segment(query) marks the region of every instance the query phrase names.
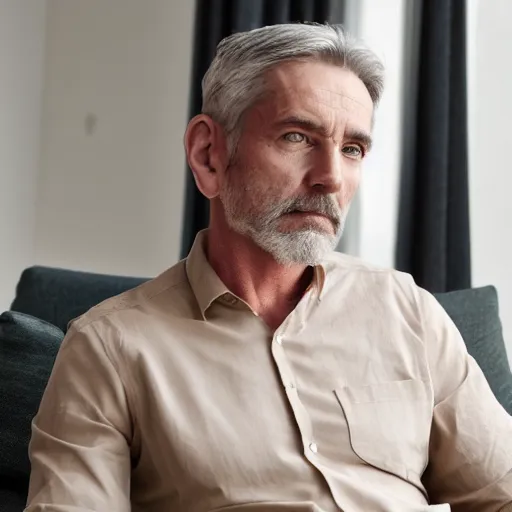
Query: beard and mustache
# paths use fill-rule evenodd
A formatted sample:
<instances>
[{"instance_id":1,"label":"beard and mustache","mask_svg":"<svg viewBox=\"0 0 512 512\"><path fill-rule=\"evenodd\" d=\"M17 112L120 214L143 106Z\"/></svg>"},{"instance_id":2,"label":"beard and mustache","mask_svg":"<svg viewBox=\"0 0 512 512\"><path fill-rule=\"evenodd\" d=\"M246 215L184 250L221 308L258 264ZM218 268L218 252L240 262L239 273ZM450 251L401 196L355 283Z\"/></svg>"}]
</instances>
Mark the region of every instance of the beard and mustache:
<instances>
[{"instance_id":1,"label":"beard and mustache","mask_svg":"<svg viewBox=\"0 0 512 512\"><path fill-rule=\"evenodd\" d=\"M261 248L272 256L280 265L289 266L294 264L317 265L328 254L335 249L341 237L350 205L341 209L333 195L318 193L282 199L272 198L272 186L266 187L248 181L249 172L237 166L237 168L231 167L227 170L226 177L220 196L228 225L233 231L249 237ZM317 222L304 220L300 228L292 229L282 229L283 216L296 212L312 212L322 214L332 222L333 231L329 232L321 228Z\"/></svg>"}]
</instances>

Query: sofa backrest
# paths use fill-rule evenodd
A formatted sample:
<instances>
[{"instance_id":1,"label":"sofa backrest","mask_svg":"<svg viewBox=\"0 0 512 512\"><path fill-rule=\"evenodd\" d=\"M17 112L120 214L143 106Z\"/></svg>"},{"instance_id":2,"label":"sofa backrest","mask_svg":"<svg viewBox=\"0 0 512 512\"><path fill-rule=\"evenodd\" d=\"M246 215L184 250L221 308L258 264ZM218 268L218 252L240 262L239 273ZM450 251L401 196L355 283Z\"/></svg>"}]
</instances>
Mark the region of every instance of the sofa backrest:
<instances>
[{"instance_id":1,"label":"sofa backrest","mask_svg":"<svg viewBox=\"0 0 512 512\"><path fill-rule=\"evenodd\" d=\"M481 368L494 394L507 411L512 415L512 377L503 335L502 326L499 315L498 298L496 289L491 285L486 287L435 294L437 299L452 319L462 335L469 353L473 356Z\"/></svg>"},{"instance_id":2,"label":"sofa backrest","mask_svg":"<svg viewBox=\"0 0 512 512\"><path fill-rule=\"evenodd\" d=\"M26 269L22 274L16 290L16 296L11 306L11 310L31 315L59 327L63 332L67 332L67 326L70 321L84 313L92 307L108 298L135 287L149 279L147 278L123 277L39 266L35 266Z\"/></svg>"}]
</instances>

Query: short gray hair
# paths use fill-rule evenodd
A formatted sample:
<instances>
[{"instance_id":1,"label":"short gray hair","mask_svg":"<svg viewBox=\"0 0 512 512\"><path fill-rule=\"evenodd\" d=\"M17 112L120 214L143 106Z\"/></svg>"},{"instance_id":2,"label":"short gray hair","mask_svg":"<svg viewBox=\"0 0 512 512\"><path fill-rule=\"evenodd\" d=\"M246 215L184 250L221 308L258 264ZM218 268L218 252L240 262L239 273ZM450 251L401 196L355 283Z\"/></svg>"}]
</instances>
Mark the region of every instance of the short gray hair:
<instances>
[{"instance_id":1,"label":"short gray hair","mask_svg":"<svg viewBox=\"0 0 512 512\"><path fill-rule=\"evenodd\" d=\"M318 60L334 64L348 69L358 76L366 87L374 104L378 103L383 90L384 68L378 57L370 50L347 36L341 25L334 25L306 24L285 24L269 26L245 32L236 33L222 40L218 45L216 55L202 81L203 104L202 111L221 125L229 139L233 138L243 114L260 98L264 91L264 75L272 67L284 61L297 60Z\"/></svg>"}]
</instances>

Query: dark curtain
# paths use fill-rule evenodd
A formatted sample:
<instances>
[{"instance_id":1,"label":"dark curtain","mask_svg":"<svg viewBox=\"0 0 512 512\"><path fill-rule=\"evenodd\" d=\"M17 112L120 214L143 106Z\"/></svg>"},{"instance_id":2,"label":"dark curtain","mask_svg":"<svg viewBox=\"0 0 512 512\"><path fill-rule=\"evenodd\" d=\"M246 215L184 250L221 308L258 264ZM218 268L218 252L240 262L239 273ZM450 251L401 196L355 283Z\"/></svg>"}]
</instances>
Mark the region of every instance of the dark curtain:
<instances>
[{"instance_id":1,"label":"dark curtain","mask_svg":"<svg viewBox=\"0 0 512 512\"><path fill-rule=\"evenodd\" d=\"M196 12L194 49L191 91L190 117L200 113L202 104L201 81L214 56L217 44L225 37L233 33L275 24L302 21L343 23L344 0L197 0ZM197 189L191 171L187 169L185 206L182 237L182 258L187 255L198 231L208 226L209 218L209 203Z\"/></svg>"},{"instance_id":2,"label":"dark curtain","mask_svg":"<svg viewBox=\"0 0 512 512\"><path fill-rule=\"evenodd\" d=\"M417 19L418 37L409 41L418 52L409 55L412 74L407 77L404 89L409 102L405 109L404 152L396 259L397 268L412 274L418 284L432 292L442 292L471 287L468 178L466 63L465 0L424 0L408 4L415 4L417 12L408 18L410 28Z\"/></svg>"}]
</instances>

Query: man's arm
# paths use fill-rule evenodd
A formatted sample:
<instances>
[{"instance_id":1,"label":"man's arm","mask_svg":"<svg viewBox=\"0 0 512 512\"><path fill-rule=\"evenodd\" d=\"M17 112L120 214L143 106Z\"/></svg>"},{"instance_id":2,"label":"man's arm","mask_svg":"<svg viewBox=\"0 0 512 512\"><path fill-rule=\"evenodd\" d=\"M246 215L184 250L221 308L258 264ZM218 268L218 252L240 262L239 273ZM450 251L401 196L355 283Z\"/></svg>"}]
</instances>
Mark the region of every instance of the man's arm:
<instances>
[{"instance_id":1,"label":"man's arm","mask_svg":"<svg viewBox=\"0 0 512 512\"><path fill-rule=\"evenodd\" d=\"M93 325L89 325L77 332L72 326L61 347L37 415L32 423L32 437L29 448L32 467L28 500L26 512L69 512L112 511L121 512L130 510L130 441L132 437L132 423L124 387L115 364L109 356Z\"/></svg>"},{"instance_id":2,"label":"man's arm","mask_svg":"<svg viewBox=\"0 0 512 512\"><path fill-rule=\"evenodd\" d=\"M432 295L420 289L419 301L425 336L425 343L434 390L435 402L429 453L429 463L423 479L431 500L435 503L449 502L454 512L512 512L512 419L495 398L480 368L469 354L458 330L446 313Z\"/></svg>"}]
</instances>

